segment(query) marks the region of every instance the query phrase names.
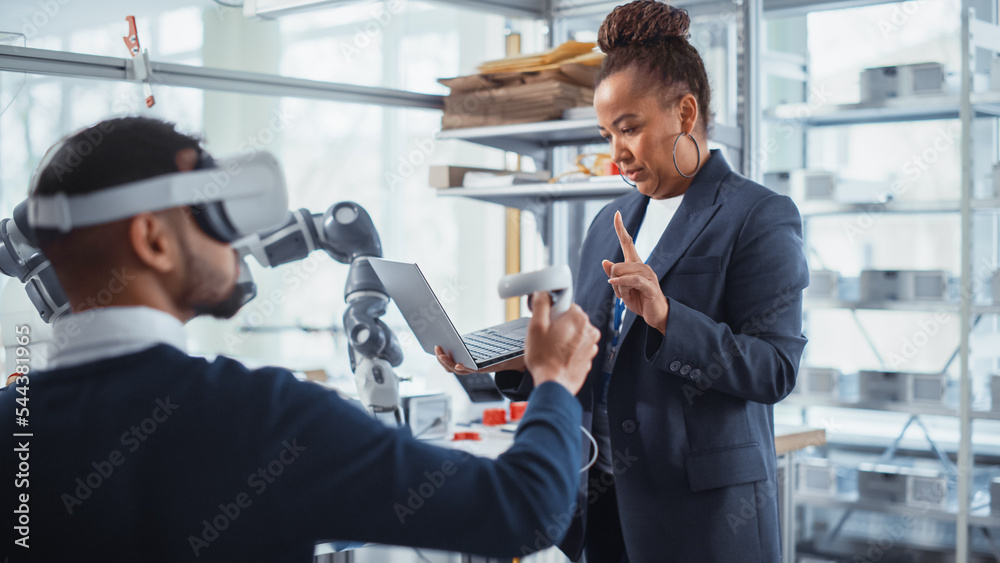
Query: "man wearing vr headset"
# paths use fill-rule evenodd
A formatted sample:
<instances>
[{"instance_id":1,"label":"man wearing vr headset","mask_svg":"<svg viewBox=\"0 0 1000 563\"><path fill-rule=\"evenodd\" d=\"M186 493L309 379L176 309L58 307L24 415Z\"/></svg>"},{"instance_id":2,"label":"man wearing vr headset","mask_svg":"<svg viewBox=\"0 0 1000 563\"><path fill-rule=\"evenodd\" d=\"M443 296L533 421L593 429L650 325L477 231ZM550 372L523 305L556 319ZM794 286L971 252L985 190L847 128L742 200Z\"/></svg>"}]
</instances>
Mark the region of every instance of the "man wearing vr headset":
<instances>
[{"instance_id":1,"label":"man wearing vr headset","mask_svg":"<svg viewBox=\"0 0 1000 563\"><path fill-rule=\"evenodd\" d=\"M0 394L1 468L30 466L23 477L5 476L8 519L0 552L12 561L310 561L316 541L353 540L461 551L497 557L519 556L558 543L571 519L581 453L579 391L597 349L598 333L578 306L550 322L548 294L537 294L525 352L537 388L510 450L493 461L419 442L403 432L389 428L320 386L296 380L286 369L249 369L224 356L211 361L186 355L183 323L200 314L230 317L243 301L235 292L239 259L228 242L277 222L288 213L278 165L259 158L212 163L195 139L176 132L171 124L144 118L124 118L103 122L66 139L47 153L32 185L28 213L35 240L51 262L74 312L55 320L53 330L68 344L56 350L46 371L32 373ZM28 396L30 426L15 426L18 397ZM214 165L229 177L213 191L203 170Z\"/></svg>"}]
</instances>

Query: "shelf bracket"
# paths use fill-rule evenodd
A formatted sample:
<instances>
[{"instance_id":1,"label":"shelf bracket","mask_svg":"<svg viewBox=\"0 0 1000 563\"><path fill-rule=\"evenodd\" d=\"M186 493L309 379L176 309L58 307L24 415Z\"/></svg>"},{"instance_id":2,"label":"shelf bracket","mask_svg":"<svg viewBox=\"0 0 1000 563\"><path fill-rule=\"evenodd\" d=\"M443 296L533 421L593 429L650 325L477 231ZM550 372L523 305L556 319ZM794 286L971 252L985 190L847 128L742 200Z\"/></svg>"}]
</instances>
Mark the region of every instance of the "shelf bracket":
<instances>
[{"instance_id":1,"label":"shelf bracket","mask_svg":"<svg viewBox=\"0 0 1000 563\"><path fill-rule=\"evenodd\" d=\"M902 430L897 437L881 456L880 462L889 462L894 458L901 442L911 424L915 422L922 432L932 452L938 459L950 477L957 479L958 475L957 467L937 445L931 437L928 429L919 418L919 415L912 415L904 426Z\"/></svg>"},{"instance_id":2,"label":"shelf bracket","mask_svg":"<svg viewBox=\"0 0 1000 563\"><path fill-rule=\"evenodd\" d=\"M863 325L859 317L856 309L851 309L851 314L854 321L863 337L874 354L881 367L885 368L887 365L885 361L879 352L878 349L870 335Z\"/></svg>"},{"instance_id":3,"label":"shelf bracket","mask_svg":"<svg viewBox=\"0 0 1000 563\"><path fill-rule=\"evenodd\" d=\"M996 561L1000 562L1000 547L997 543L993 536L991 529L986 527L976 527L973 529L978 528L982 532L985 537L987 541L993 556Z\"/></svg>"}]
</instances>

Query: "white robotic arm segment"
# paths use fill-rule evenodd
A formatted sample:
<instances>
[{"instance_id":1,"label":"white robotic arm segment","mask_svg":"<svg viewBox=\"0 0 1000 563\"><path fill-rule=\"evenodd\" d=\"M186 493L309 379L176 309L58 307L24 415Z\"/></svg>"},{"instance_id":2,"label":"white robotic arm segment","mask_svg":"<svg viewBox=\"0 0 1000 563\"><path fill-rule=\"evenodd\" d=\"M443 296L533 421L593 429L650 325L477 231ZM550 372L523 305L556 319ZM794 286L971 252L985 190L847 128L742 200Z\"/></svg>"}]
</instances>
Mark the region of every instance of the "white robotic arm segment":
<instances>
[{"instance_id":1,"label":"white robotic arm segment","mask_svg":"<svg viewBox=\"0 0 1000 563\"><path fill-rule=\"evenodd\" d=\"M242 255L253 255L261 265L273 267L304 258L315 250L323 250L338 262L349 264L348 278L345 287L345 300L347 304L343 319L352 369L355 373L362 402L375 413L393 413L398 423L402 423L397 377L391 368L401 364L403 356L398 339L380 317L385 314L389 299L385 289L367 260L369 256L382 257L381 243L373 223L364 208L353 202L342 202L331 206L324 214L313 214L304 208L290 212L287 221L280 226L265 230L235 242Z\"/></svg>"},{"instance_id":2,"label":"white robotic arm segment","mask_svg":"<svg viewBox=\"0 0 1000 563\"><path fill-rule=\"evenodd\" d=\"M27 201L23 201L15 207L12 218L6 218L0 221L0 272L16 279L25 284L25 291L41 317L47 324L71 310L68 300L49 261L39 249L31 234L32 232L27 222Z\"/></svg>"}]
</instances>

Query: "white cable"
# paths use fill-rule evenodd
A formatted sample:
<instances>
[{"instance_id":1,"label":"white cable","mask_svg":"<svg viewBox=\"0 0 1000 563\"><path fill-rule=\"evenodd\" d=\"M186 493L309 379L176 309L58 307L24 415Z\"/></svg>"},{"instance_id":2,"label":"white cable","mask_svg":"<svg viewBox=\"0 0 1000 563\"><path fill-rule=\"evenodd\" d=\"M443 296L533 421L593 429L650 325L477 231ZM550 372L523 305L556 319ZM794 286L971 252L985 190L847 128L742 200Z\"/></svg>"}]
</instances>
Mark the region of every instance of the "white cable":
<instances>
[{"instance_id":1,"label":"white cable","mask_svg":"<svg viewBox=\"0 0 1000 563\"><path fill-rule=\"evenodd\" d=\"M580 428L589 439L592 444L594 448L594 452L593 457L586 466L579 471L581 473L588 471L596 462L598 457L598 445L595 439L589 431L588 432L581 424Z\"/></svg>"}]
</instances>

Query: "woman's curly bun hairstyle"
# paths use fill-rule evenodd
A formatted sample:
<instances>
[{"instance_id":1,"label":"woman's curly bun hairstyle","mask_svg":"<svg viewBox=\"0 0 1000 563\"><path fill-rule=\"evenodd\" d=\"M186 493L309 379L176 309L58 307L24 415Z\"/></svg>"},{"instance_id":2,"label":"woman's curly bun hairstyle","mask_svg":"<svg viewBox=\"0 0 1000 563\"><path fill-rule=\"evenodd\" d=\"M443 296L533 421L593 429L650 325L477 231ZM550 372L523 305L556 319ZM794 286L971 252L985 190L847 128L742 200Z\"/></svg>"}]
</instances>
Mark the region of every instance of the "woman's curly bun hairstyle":
<instances>
[{"instance_id":1,"label":"woman's curly bun hairstyle","mask_svg":"<svg viewBox=\"0 0 1000 563\"><path fill-rule=\"evenodd\" d=\"M605 18L598 31L598 46L606 55L597 83L623 70L634 68L649 87L658 88L662 103L670 104L689 92L698 102L700 119L706 131L710 121L711 92L704 64L698 52L689 42L690 18L687 11L655 0L636 0L617 7Z\"/></svg>"}]
</instances>

